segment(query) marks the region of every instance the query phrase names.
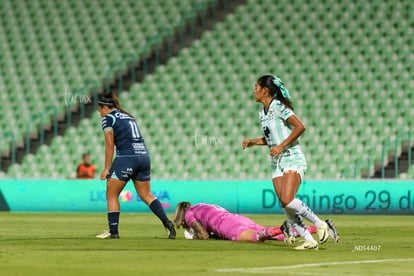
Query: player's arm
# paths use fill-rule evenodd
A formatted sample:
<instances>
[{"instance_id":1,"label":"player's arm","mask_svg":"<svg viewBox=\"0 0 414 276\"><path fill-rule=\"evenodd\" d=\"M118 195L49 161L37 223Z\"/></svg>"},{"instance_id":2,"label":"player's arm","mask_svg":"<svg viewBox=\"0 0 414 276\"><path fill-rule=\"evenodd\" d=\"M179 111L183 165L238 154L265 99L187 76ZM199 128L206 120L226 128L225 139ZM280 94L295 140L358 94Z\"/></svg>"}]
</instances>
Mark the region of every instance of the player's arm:
<instances>
[{"instance_id":1,"label":"player's arm","mask_svg":"<svg viewBox=\"0 0 414 276\"><path fill-rule=\"evenodd\" d=\"M194 230L194 234L193 239L201 239L205 240L209 238L209 235L206 230L201 224L200 222L196 221L194 221L191 226L192 226L193 230Z\"/></svg>"},{"instance_id":2,"label":"player's arm","mask_svg":"<svg viewBox=\"0 0 414 276\"><path fill-rule=\"evenodd\" d=\"M306 130L306 128L304 124L296 115L291 115L287 120L288 123L293 127L292 131L288 137L278 145L274 146L270 149L270 155L272 156L276 156L282 152L288 146L293 142L297 140L302 133Z\"/></svg>"},{"instance_id":3,"label":"player's arm","mask_svg":"<svg viewBox=\"0 0 414 276\"><path fill-rule=\"evenodd\" d=\"M243 149L257 145L267 145L267 143L265 137L259 137L261 138L247 139L243 140L242 145Z\"/></svg>"},{"instance_id":4,"label":"player's arm","mask_svg":"<svg viewBox=\"0 0 414 276\"><path fill-rule=\"evenodd\" d=\"M104 168L101 174L101 180L102 180L106 179L106 175L108 174L112 161L114 152L114 134L112 129L108 129L104 131L105 143L105 159Z\"/></svg>"},{"instance_id":5,"label":"player's arm","mask_svg":"<svg viewBox=\"0 0 414 276\"><path fill-rule=\"evenodd\" d=\"M284 148L286 147L299 138L299 137L306 129L305 125L304 124L296 115L291 115L287 120L287 121L293 128L291 133L281 144Z\"/></svg>"}]
</instances>

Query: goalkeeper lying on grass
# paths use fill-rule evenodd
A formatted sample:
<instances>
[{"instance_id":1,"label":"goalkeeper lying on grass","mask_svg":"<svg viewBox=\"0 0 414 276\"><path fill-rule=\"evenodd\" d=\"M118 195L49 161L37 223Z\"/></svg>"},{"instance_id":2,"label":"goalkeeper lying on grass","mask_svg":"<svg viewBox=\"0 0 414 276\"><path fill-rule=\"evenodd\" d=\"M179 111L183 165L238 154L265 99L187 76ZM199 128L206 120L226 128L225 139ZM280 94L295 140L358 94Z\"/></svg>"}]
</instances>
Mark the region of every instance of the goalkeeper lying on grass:
<instances>
[{"instance_id":1,"label":"goalkeeper lying on grass","mask_svg":"<svg viewBox=\"0 0 414 276\"><path fill-rule=\"evenodd\" d=\"M207 239L212 237L225 240L240 241L261 242L270 239L293 242L298 235L294 229L286 222L281 226L266 227L259 225L247 217L240 215L234 214L221 207L222 206L201 203L192 205L188 202L183 201L178 204L175 211L174 219L174 223L177 228L183 227L185 238L190 239ZM330 230L331 236L336 242L339 237L333 225L330 225ZM316 233L317 229L314 225L306 226L311 234Z\"/></svg>"}]
</instances>

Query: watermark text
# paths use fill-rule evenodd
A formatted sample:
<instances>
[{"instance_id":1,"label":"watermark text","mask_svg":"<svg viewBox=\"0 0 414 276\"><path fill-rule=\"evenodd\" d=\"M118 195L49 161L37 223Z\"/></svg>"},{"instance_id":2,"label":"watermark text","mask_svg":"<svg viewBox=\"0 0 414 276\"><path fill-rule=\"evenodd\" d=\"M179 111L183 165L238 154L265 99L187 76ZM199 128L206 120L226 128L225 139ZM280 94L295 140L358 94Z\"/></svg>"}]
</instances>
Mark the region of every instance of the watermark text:
<instances>
[{"instance_id":1,"label":"watermark text","mask_svg":"<svg viewBox=\"0 0 414 276\"><path fill-rule=\"evenodd\" d=\"M195 131L194 139L195 145L198 148L204 146L215 146L223 144L223 137L217 136L213 136L203 135L201 134L199 129L197 128Z\"/></svg>"},{"instance_id":2,"label":"watermark text","mask_svg":"<svg viewBox=\"0 0 414 276\"><path fill-rule=\"evenodd\" d=\"M380 251L382 246L380 245L354 245L354 250L353 248L352 252L376 252Z\"/></svg>"},{"instance_id":3,"label":"watermark text","mask_svg":"<svg viewBox=\"0 0 414 276\"><path fill-rule=\"evenodd\" d=\"M80 103L87 104L92 102L90 95L86 94L85 91L73 92L69 91L68 87L66 87L64 94L65 104L68 106L73 104Z\"/></svg>"}]
</instances>

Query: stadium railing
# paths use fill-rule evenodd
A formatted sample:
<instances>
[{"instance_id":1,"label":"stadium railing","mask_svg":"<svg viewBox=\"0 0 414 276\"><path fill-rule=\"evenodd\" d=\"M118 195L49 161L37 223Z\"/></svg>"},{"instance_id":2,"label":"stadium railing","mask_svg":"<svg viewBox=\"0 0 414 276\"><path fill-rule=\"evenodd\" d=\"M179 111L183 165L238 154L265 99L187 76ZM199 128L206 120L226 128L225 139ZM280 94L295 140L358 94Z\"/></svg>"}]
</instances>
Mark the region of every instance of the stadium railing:
<instances>
[{"instance_id":1,"label":"stadium railing","mask_svg":"<svg viewBox=\"0 0 414 276\"><path fill-rule=\"evenodd\" d=\"M14 164L16 160L16 155L15 136L13 132L9 131L5 133L2 138L2 141L9 144L10 148L10 154L11 162ZM1 162L2 158L0 158L0 169L1 167ZM3 155L3 153L0 154ZM3 149L3 144L2 147Z\"/></svg>"},{"instance_id":2,"label":"stadium railing","mask_svg":"<svg viewBox=\"0 0 414 276\"><path fill-rule=\"evenodd\" d=\"M370 157L367 157L367 158L359 160L355 165L350 168L346 169L343 170L342 174L342 178L360 178L363 172L367 171L366 172L366 178L371 178L371 162L372 162Z\"/></svg>"},{"instance_id":3,"label":"stadium railing","mask_svg":"<svg viewBox=\"0 0 414 276\"><path fill-rule=\"evenodd\" d=\"M384 144L382 151L381 164L381 178L385 177L386 158L391 150L392 153L394 158L394 175L396 179L398 177L399 155L400 147L402 146L402 142L404 141L408 142L407 149L408 147L408 154L407 161L410 166L412 158L411 153L411 131L407 131L400 134L394 140Z\"/></svg>"},{"instance_id":4,"label":"stadium railing","mask_svg":"<svg viewBox=\"0 0 414 276\"><path fill-rule=\"evenodd\" d=\"M395 139L382 145L380 169L381 173L381 178L385 178L386 173L386 168L388 164L388 157L391 155L394 168L393 169L395 178L398 178L399 173L399 169L400 157L401 150L404 146L403 142L406 142L407 155L407 159L408 169L412 163L412 154L411 131L407 131L399 134ZM371 165L373 165L372 158L368 157L367 158L359 160L355 165L349 168L343 170L341 176L343 178L360 178L364 173L364 178L368 178L368 179L372 177Z\"/></svg>"}]
</instances>

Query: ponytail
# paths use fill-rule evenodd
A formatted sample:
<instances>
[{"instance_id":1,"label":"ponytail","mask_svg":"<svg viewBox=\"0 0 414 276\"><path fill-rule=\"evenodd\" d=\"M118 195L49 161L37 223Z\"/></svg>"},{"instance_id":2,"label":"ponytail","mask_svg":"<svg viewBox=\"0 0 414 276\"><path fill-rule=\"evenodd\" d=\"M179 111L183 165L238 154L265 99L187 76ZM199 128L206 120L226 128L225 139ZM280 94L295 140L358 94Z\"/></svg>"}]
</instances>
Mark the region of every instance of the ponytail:
<instances>
[{"instance_id":1,"label":"ponytail","mask_svg":"<svg viewBox=\"0 0 414 276\"><path fill-rule=\"evenodd\" d=\"M103 106L107 106L111 108L115 108L126 114L132 118L135 118L131 114L127 112L122 108L116 95L112 92L113 93L109 93L101 95L98 100L98 105Z\"/></svg>"},{"instance_id":2,"label":"ponytail","mask_svg":"<svg viewBox=\"0 0 414 276\"><path fill-rule=\"evenodd\" d=\"M271 75L265 75L260 77L257 81L258 84L262 87L267 87L269 90L270 95L275 99L279 100L282 103L292 110L293 110L293 106L291 101L291 97L288 90L284 85L282 81L279 77Z\"/></svg>"}]
</instances>

